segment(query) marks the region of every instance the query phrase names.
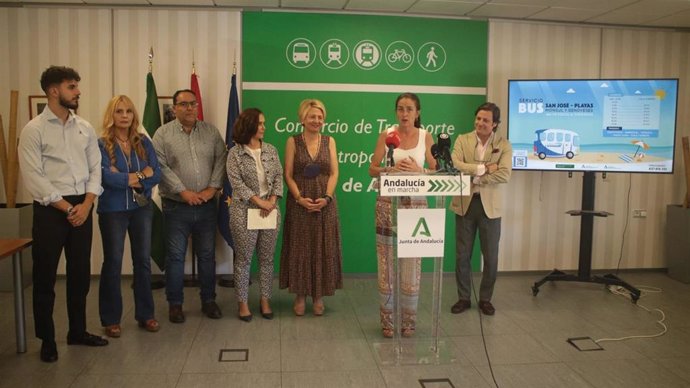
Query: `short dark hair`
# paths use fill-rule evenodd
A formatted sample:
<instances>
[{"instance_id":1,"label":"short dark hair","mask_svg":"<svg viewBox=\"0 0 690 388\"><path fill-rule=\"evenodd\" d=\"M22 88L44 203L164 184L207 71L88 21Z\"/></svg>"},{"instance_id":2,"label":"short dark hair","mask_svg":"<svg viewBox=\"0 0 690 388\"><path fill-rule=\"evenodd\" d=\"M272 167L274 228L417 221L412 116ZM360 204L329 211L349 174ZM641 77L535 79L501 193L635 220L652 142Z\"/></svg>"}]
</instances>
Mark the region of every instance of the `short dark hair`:
<instances>
[{"instance_id":1,"label":"short dark hair","mask_svg":"<svg viewBox=\"0 0 690 388\"><path fill-rule=\"evenodd\" d=\"M177 99L178 95L185 92L190 93L196 97L194 98L197 98L196 94L193 90L189 89L181 89L183 90L179 90L174 93L173 96L172 101L173 99L173 104L177 104Z\"/></svg>"},{"instance_id":2,"label":"short dark hair","mask_svg":"<svg viewBox=\"0 0 690 388\"><path fill-rule=\"evenodd\" d=\"M496 126L493 131L496 131L500 122L500 108L495 104L491 102L486 102L481 105L477 108L475 112L475 117L479 111L488 111L492 113L492 120Z\"/></svg>"},{"instance_id":3,"label":"short dark hair","mask_svg":"<svg viewBox=\"0 0 690 388\"><path fill-rule=\"evenodd\" d=\"M256 108L247 108L238 117L233 126L233 132L232 139L238 144L244 145L249 144L250 140L258 132L259 119L263 112Z\"/></svg>"},{"instance_id":4,"label":"short dark hair","mask_svg":"<svg viewBox=\"0 0 690 388\"><path fill-rule=\"evenodd\" d=\"M79 82L81 79L78 73L73 69L68 67L62 66L51 66L42 73L40 81L41 87L43 91L47 94L48 88L54 85L58 85L65 81L70 81L74 80Z\"/></svg>"}]
</instances>

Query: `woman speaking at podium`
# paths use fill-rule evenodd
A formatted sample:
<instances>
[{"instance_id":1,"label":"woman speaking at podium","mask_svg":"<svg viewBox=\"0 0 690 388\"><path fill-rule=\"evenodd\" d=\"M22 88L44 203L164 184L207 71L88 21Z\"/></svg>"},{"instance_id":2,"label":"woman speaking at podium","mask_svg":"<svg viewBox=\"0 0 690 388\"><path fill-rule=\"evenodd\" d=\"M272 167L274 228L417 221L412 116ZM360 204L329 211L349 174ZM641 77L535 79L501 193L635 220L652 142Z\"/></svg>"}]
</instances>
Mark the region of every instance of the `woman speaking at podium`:
<instances>
[{"instance_id":1,"label":"woman speaking at podium","mask_svg":"<svg viewBox=\"0 0 690 388\"><path fill-rule=\"evenodd\" d=\"M436 162L431 153L433 139L430 133L420 127L420 101L417 95L410 93L403 93L396 100L395 106L398 125L389 128L379 136L369 169L370 176L378 177L383 173L423 173L427 171L424 167L425 162L431 170L436 170ZM393 287L395 276L393 272L395 234L393 230L391 197L378 196L375 209L376 243L378 266L378 286L380 298L380 317L383 337L393 338L394 332L393 302L395 298ZM421 270L421 258L407 258L400 261L401 280L400 311L402 315L401 322L401 335L408 338L414 334L415 329ZM399 197L398 208L427 208L426 197Z\"/></svg>"}]
</instances>

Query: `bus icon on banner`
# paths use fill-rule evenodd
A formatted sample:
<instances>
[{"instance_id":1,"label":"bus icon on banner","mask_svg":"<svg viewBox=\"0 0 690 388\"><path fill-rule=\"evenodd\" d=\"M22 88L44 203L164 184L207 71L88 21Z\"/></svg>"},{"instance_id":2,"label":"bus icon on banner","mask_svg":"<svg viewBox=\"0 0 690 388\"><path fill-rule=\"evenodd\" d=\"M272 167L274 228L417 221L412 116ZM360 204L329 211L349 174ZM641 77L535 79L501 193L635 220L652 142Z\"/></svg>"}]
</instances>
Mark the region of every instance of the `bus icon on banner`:
<instances>
[{"instance_id":1,"label":"bus icon on banner","mask_svg":"<svg viewBox=\"0 0 690 388\"><path fill-rule=\"evenodd\" d=\"M315 47L312 42L304 38L298 38L291 41L286 48L286 59L293 67L300 68L307 68L313 64L317 53Z\"/></svg>"},{"instance_id":2,"label":"bus icon on banner","mask_svg":"<svg viewBox=\"0 0 690 388\"><path fill-rule=\"evenodd\" d=\"M293 63L298 64L296 63L303 62L308 65L310 57L310 50L309 46L305 43L300 42L293 45Z\"/></svg>"}]
</instances>

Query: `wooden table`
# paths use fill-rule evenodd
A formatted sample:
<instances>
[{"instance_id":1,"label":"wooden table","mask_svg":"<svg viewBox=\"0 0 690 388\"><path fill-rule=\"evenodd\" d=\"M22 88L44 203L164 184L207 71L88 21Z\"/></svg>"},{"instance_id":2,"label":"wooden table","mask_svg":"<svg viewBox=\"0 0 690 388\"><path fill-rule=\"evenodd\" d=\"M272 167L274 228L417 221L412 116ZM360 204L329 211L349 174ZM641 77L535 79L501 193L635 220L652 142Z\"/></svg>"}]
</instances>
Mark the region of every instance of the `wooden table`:
<instances>
[{"instance_id":1,"label":"wooden table","mask_svg":"<svg viewBox=\"0 0 690 388\"><path fill-rule=\"evenodd\" d=\"M24 300L22 278L22 263L21 256L24 249L32 245L32 239L28 238L22 238L4 239L0 239L0 260L12 255L13 267L14 297L15 319L15 325L17 349L17 353L26 353L26 348L25 316L24 309Z\"/></svg>"}]
</instances>

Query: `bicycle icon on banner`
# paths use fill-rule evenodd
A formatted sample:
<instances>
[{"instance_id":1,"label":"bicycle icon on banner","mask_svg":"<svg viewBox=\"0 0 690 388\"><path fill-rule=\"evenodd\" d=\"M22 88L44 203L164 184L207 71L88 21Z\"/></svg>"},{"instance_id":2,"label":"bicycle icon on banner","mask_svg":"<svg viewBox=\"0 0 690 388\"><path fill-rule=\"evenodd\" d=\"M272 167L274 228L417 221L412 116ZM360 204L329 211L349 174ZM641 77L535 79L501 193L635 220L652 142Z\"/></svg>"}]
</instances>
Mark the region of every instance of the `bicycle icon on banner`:
<instances>
[{"instance_id":1,"label":"bicycle icon on banner","mask_svg":"<svg viewBox=\"0 0 690 388\"><path fill-rule=\"evenodd\" d=\"M408 69L413 64L414 54L414 50L408 42L400 41L394 41L386 49L385 56L388 66L395 71L403 71Z\"/></svg>"},{"instance_id":2,"label":"bicycle icon on banner","mask_svg":"<svg viewBox=\"0 0 690 388\"><path fill-rule=\"evenodd\" d=\"M396 49L394 52L389 54L388 57L388 61L392 63L396 62L400 60L405 63L410 63L412 59L411 55L407 53L405 49Z\"/></svg>"}]
</instances>

